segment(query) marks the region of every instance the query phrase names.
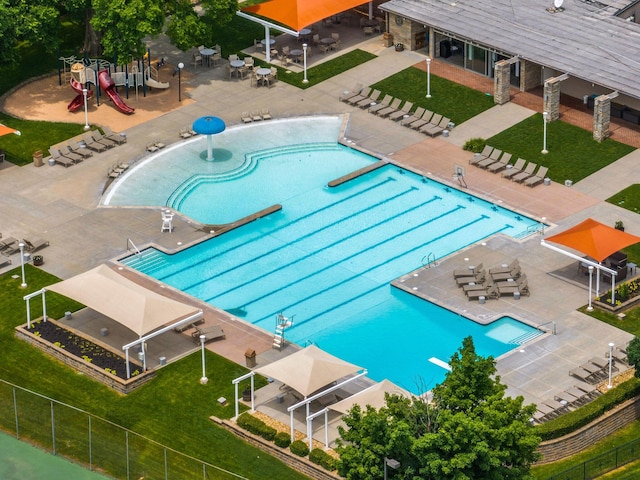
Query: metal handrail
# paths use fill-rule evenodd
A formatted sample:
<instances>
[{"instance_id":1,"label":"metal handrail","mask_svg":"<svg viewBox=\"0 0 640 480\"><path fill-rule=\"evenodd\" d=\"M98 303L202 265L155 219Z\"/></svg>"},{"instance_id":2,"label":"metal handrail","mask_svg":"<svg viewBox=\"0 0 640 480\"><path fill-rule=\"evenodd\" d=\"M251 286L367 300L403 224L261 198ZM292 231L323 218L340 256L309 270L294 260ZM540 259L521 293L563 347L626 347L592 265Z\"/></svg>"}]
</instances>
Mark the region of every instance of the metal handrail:
<instances>
[{"instance_id":1,"label":"metal handrail","mask_svg":"<svg viewBox=\"0 0 640 480\"><path fill-rule=\"evenodd\" d=\"M127 243L126 247L127 251L130 251L129 245L131 245L137 255L141 255L141 251L138 248L133 242L130 238L127 238Z\"/></svg>"}]
</instances>

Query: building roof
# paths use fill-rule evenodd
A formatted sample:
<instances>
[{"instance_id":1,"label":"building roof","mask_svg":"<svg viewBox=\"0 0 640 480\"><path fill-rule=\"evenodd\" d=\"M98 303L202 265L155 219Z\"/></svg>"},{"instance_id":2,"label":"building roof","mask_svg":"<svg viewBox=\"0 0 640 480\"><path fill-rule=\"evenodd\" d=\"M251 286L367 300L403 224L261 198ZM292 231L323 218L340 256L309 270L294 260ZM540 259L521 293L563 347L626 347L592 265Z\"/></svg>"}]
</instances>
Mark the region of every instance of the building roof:
<instances>
[{"instance_id":1,"label":"building roof","mask_svg":"<svg viewBox=\"0 0 640 480\"><path fill-rule=\"evenodd\" d=\"M546 10L554 5L552 0L541 2L526 0L390 0L379 7L384 10L432 27L462 39L468 39L506 54L516 55L522 58L633 97L640 98L640 58L639 54L640 36L640 25L613 15L628 4L630 0L564 0L562 11L552 13Z\"/></svg>"}]
</instances>

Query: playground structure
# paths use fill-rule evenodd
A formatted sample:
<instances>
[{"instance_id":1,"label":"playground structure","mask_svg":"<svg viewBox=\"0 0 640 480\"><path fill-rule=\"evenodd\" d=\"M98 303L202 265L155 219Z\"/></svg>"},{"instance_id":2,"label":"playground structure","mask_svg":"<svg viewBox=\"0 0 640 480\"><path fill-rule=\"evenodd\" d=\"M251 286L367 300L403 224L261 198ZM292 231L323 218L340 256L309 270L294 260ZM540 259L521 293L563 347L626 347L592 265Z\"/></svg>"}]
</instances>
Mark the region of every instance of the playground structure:
<instances>
[{"instance_id":1,"label":"playground structure","mask_svg":"<svg viewBox=\"0 0 640 480\"><path fill-rule=\"evenodd\" d=\"M78 59L74 56L58 58L63 68L59 68L59 82L62 86L62 79L68 80L72 89L78 94L68 105L68 111L75 111L82 107L84 100L83 88L87 88L87 98L92 97L94 92L88 88L91 84L100 86L95 91L97 104L100 104L100 89L112 100L115 107L126 114L133 114L135 109L126 104L118 92L116 87L125 87L126 98L129 98L129 89L134 88L137 99L139 89L142 88L145 98L147 88L167 89L171 85L167 82L159 82L158 77L158 70L147 63L138 61L120 67L120 72L116 65L100 59Z\"/></svg>"}]
</instances>

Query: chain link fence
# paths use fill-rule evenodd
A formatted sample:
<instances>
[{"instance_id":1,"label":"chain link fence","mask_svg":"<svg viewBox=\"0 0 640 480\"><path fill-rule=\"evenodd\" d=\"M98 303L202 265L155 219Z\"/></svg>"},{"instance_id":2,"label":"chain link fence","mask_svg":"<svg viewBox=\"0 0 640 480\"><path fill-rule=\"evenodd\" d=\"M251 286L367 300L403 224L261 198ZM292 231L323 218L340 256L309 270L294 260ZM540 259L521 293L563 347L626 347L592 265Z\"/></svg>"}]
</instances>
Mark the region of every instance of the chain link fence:
<instances>
[{"instance_id":1,"label":"chain link fence","mask_svg":"<svg viewBox=\"0 0 640 480\"><path fill-rule=\"evenodd\" d=\"M247 478L179 452L124 428L114 423L52 399L4 381L0 380L0 428L19 439L28 441L54 454L86 466L89 470L101 472L118 479L175 479L234 480Z\"/></svg>"}]
</instances>

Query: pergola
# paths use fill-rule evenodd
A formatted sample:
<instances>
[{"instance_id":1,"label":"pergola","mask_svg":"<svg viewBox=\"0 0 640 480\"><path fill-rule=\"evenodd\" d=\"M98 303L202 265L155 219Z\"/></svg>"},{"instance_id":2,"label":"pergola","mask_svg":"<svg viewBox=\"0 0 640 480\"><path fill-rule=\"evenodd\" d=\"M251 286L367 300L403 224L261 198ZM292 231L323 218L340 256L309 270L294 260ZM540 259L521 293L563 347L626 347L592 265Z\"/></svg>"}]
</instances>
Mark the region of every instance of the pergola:
<instances>
[{"instance_id":1,"label":"pergola","mask_svg":"<svg viewBox=\"0 0 640 480\"><path fill-rule=\"evenodd\" d=\"M129 349L135 345L142 344L144 353L144 343L149 339L166 332L177 326L194 321L202 317L203 313L201 309L173 300L151 291L121 275L105 264L93 269L25 296L24 299L27 304L27 322L30 329L31 323L29 303L31 298L42 295L43 317L47 321L46 304L46 291L52 291L77 301L121 324L138 336L138 339L122 347L126 354L127 378L130 378ZM143 355L143 365L146 370L146 355Z\"/></svg>"},{"instance_id":2,"label":"pergola","mask_svg":"<svg viewBox=\"0 0 640 480\"><path fill-rule=\"evenodd\" d=\"M608 226L589 218L584 221L565 231L542 240L541 245L563 254L595 268L597 272L596 292L599 294L600 271L606 271L612 275L612 301L615 302L615 281L617 272L602 265L602 261L614 253L626 247L640 242L640 237L625 232ZM588 259L546 243L551 242L560 244L587 255Z\"/></svg>"}]
</instances>

